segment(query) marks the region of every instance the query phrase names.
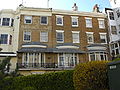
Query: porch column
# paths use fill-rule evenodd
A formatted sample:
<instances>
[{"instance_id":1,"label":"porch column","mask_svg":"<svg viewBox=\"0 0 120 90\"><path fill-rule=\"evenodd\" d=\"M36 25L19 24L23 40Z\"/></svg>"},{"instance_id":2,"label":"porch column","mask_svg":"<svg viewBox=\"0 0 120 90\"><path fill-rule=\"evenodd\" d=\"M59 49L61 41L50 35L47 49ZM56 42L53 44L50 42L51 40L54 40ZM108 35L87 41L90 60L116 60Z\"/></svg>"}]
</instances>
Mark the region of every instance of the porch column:
<instances>
[{"instance_id":1,"label":"porch column","mask_svg":"<svg viewBox=\"0 0 120 90\"><path fill-rule=\"evenodd\" d=\"M89 61L91 61L90 52L89 54ZM95 57L96 59L96 56Z\"/></svg>"},{"instance_id":2,"label":"porch column","mask_svg":"<svg viewBox=\"0 0 120 90\"><path fill-rule=\"evenodd\" d=\"M74 52L72 58L73 56L73 63L75 67L75 54Z\"/></svg>"},{"instance_id":3,"label":"porch column","mask_svg":"<svg viewBox=\"0 0 120 90\"><path fill-rule=\"evenodd\" d=\"M22 55L22 65L24 65L24 52Z\"/></svg>"},{"instance_id":4,"label":"porch column","mask_svg":"<svg viewBox=\"0 0 120 90\"><path fill-rule=\"evenodd\" d=\"M58 60L58 68L59 66L59 54L57 54Z\"/></svg>"},{"instance_id":5,"label":"porch column","mask_svg":"<svg viewBox=\"0 0 120 90\"><path fill-rule=\"evenodd\" d=\"M27 58L28 56L27 61L28 68L30 66L29 57L29 53L27 53Z\"/></svg>"},{"instance_id":6,"label":"porch column","mask_svg":"<svg viewBox=\"0 0 120 90\"><path fill-rule=\"evenodd\" d=\"M63 63L64 67L66 67L66 58L64 53L63 53L64 65Z\"/></svg>"},{"instance_id":7,"label":"porch column","mask_svg":"<svg viewBox=\"0 0 120 90\"><path fill-rule=\"evenodd\" d=\"M79 58L78 54L76 54L77 64L79 63Z\"/></svg>"},{"instance_id":8,"label":"porch column","mask_svg":"<svg viewBox=\"0 0 120 90\"><path fill-rule=\"evenodd\" d=\"M33 61L32 59L33 63L33 67L34 67L34 63L35 53L33 53L33 59L32 57Z\"/></svg>"},{"instance_id":9,"label":"porch column","mask_svg":"<svg viewBox=\"0 0 120 90\"><path fill-rule=\"evenodd\" d=\"M41 53L39 53L39 65L41 68Z\"/></svg>"}]
</instances>

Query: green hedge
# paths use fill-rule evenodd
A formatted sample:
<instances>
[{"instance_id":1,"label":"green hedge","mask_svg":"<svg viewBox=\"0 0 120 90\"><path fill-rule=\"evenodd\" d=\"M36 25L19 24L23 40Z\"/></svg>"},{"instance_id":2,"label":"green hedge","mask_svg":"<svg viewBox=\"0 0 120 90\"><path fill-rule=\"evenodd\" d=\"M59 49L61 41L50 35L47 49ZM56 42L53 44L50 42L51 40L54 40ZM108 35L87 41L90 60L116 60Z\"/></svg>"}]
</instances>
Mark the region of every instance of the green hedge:
<instances>
[{"instance_id":1,"label":"green hedge","mask_svg":"<svg viewBox=\"0 0 120 90\"><path fill-rule=\"evenodd\" d=\"M73 81L73 72L71 69L70 71L66 71L53 73L38 75L23 76L14 78L10 78L4 79L3 86L2 84L2 89L0 89L1 90L30 90L28 89L33 90L74 90Z\"/></svg>"},{"instance_id":2,"label":"green hedge","mask_svg":"<svg viewBox=\"0 0 120 90\"><path fill-rule=\"evenodd\" d=\"M93 62L83 63L79 64L75 69L73 76L74 86L76 90L109 90L108 88L108 84L107 69L107 62L105 61L91 61Z\"/></svg>"}]
</instances>

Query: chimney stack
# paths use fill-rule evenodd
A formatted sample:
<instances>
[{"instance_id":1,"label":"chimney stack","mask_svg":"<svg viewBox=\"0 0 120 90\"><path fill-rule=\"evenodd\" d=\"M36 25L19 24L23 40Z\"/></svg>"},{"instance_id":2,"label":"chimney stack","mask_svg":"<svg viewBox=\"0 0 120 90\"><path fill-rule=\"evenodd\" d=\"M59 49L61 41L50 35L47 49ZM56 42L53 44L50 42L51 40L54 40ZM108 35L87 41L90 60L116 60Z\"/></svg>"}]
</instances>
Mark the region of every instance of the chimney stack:
<instances>
[{"instance_id":1,"label":"chimney stack","mask_svg":"<svg viewBox=\"0 0 120 90\"><path fill-rule=\"evenodd\" d=\"M75 11L78 11L78 5L77 7L75 2L72 8L74 12Z\"/></svg>"},{"instance_id":2,"label":"chimney stack","mask_svg":"<svg viewBox=\"0 0 120 90\"><path fill-rule=\"evenodd\" d=\"M94 8L93 6L93 12L100 12L99 9L98 4L95 4Z\"/></svg>"}]
</instances>

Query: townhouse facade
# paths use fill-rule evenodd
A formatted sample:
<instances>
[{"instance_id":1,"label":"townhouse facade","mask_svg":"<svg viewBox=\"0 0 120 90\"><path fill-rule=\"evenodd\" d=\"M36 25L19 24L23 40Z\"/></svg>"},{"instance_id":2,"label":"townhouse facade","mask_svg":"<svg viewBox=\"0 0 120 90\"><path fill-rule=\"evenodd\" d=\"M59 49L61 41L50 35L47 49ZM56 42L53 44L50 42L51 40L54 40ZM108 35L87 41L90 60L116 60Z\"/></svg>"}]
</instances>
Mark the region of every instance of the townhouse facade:
<instances>
[{"instance_id":1,"label":"townhouse facade","mask_svg":"<svg viewBox=\"0 0 120 90\"><path fill-rule=\"evenodd\" d=\"M79 63L98 60L110 60L110 58L108 44L109 38L108 40L107 22L106 15L102 13L90 12L71 11L63 10L55 10L51 8L41 8L23 7L23 6L19 8L16 12L19 19L19 27L18 25L19 32L17 58L17 65L21 74L25 75L41 73L52 72L70 69L72 69Z\"/></svg>"}]
</instances>

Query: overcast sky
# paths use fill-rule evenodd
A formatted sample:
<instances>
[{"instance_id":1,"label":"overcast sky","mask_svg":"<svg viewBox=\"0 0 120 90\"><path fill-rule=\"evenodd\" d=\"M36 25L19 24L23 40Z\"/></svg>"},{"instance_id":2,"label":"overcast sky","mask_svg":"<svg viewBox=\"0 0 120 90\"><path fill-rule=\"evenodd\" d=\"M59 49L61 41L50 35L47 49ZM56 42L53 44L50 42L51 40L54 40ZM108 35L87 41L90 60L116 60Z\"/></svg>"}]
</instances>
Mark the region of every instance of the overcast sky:
<instances>
[{"instance_id":1,"label":"overcast sky","mask_svg":"<svg viewBox=\"0 0 120 90\"><path fill-rule=\"evenodd\" d=\"M106 7L110 7L109 0L49 0L49 6L50 8L57 9L71 10L74 3L78 3L77 4L79 11L92 11L93 6L97 3L99 6L100 4L100 8L101 10L105 8ZM22 3L22 0L1 0L0 5L0 10L3 9L13 9L15 10L19 5L20 4ZM48 0L23 0L23 5L25 6L32 7L47 8L47 2Z\"/></svg>"}]
</instances>

